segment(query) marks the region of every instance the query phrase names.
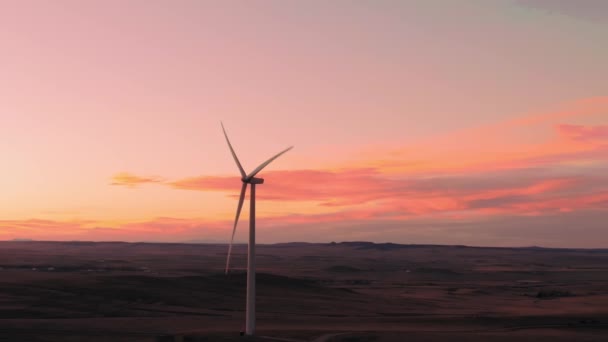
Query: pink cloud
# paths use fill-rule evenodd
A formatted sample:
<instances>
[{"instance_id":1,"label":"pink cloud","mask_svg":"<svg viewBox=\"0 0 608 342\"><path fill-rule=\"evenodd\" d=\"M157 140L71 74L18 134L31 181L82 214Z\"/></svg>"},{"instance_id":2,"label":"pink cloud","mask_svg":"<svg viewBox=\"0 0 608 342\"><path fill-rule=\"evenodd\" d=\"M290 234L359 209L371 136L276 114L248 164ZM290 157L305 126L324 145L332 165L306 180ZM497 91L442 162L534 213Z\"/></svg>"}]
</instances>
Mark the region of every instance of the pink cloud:
<instances>
[{"instance_id":1,"label":"pink cloud","mask_svg":"<svg viewBox=\"0 0 608 342\"><path fill-rule=\"evenodd\" d=\"M320 208L318 213L292 214L277 209L272 217L259 216L264 222L274 225L400 220L409 221L419 219L493 217L504 215L547 215L551 213L606 209L606 194L608 190L608 172L601 171L608 168L608 126L564 124L553 126L552 121L598 115L606 110L608 98L603 97L580 102L568 110L545 114L535 114L473 131L478 133L475 146L480 146L479 153L474 150L451 153L430 150L427 159L421 153L413 162L410 157L411 147L400 152L386 151L361 162L350 163L340 168L331 168L267 171L260 175L267 180L258 193L258 199L273 202L267 207L280 208L282 202L307 202ZM169 181L127 174L116 181L123 185L156 183L182 190L225 192L232 197L236 197L241 183L238 177L205 175ZM530 134L536 128L543 138L526 143L501 146L496 153L490 147L484 149L484 140L500 136L504 130L523 128ZM153 229L160 234L165 226L180 234L194 227L176 229L173 222L146 222L146 229Z\"/></svg>"},{"instance_id":2,"label":"pink cloud","mask_svg":"<svg viewBox=\"0 0 608 342\"><path fill-rule=\"evenodd\" d=\"M369 168L361 169L354 169L328 170L309 170L269 171L264 174L265 184L259 194L259 199L279 201L283 200L296 201L318 201L327 206L336 206L363 203L386 196L386 192L391 192L393 188L401 188L403 182L386 178L377 171ZM171 182L170 185L178 189L210 191L234 191L239 188L240 180L236 177L224 177L203 176L188 178Z\"/></svg>"},{"instance_id":3,"label":"pink cloud","mask_svg":"<svg viewBox=\"0 0 608 342\"><path fill-rule=\"evenodd\" d=\"M558 132L561 137L565 139L583 142L608 142L608 125L596 126L588 126L565 124L556 126Z\"/></svg>"},{"instance_id":4,"label":"pink cloud","mask_svg":"<svg viewBox=\"0 0 608 342\"><path fill-rule=\"evenodd\" d=\"M452 176L428 178L414 177L407 179L389 178L374 170L343 169L339 171L280 171L268 172L268 182L263 185L263 191L258 192L260 200L277 201L312 201L321 206L334 208L334 212L315 215L280 217L291 222L307 222L322 221L379 219L400 217L404 219L415 217L441 214L445 215L465 211L482 215L504 213L522 214L530 211L524 208L562 209L567 207L586 208L557 199L564 197L571 198L575 201L591 198L607 187L599 187L584 176L550 177L541 170L536 172L503 172L475 173L465 176ZM189 180L187 190L206 190L210 188L221 191L238 191L238 178L210 177L201 177L202 182ZM588 208L597 208L596 202L583 200ZM603 179L607 177L597 176Z\"/></svg>"},{"instance_id":5,"label":"pink cloud","mask_svg":"<svg viewBox=\"0 0 608 342\"><path fill-rule=\"evenodd\" d=\"M573 174L559 165L565 162L592 160L602 153L606 153L605 149L583 149L561 154L548 147L543 154L512 161L517 167L504 169L492 164L478 165L465 171L445 170L441 173L428 176L421 174L400 175L382 173L382 168L360 167L318 170L286 170L265 172L263 176L266 181L258 195L260 200L279 202L292 201L308 201L325 208L332 208L330 213L310 215L306 218L287 216L283 218L298 221L362 219L397 217L407 219L412 217L434 215L460 215L464 212L480 215L499 214L529 214L534 211L577 210L596 208L603 202L589 201L603 191L608 191L606 175L593 169L579 168ZM232 176L199 176L162 183L177 189L227 192L233 197L237 195L240 179ZM597 137L603 134L603 126L565 126L560 132L568 132L568 137L576 137L561 143L577 144L576 139L582 135ZM157 181L150 179L129 175L128 181L137 184ZM568 197L580 200L583 205L569 202Z\"/></svg>"}]
</instances>

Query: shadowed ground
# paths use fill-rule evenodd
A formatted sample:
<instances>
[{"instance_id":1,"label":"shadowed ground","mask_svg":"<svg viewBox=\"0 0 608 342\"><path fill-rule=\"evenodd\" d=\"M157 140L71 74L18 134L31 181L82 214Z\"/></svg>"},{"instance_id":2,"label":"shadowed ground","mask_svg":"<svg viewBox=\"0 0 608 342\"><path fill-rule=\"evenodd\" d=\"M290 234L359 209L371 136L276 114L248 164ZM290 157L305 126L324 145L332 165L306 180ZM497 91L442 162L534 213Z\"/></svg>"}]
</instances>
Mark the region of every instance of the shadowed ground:
<instances>
[{"instance_id":1,"label":"shadowed ground","mask_svg":"<svg viewBox=\"0 0 608 342\"><path fill-rule=\"evenodd\" d=\"M419 341L533 341L608 341L608 250L476 248L457 246L425 246L363 243L336 244L294 244L260 245L258 249L258 337L256 341ZM62 242L0 242L0 341L172 341L179 335L186 341L245 341L238 333L244 326L245 246L236 246L234 253L234 270L227 276L223 274L226 245Z\"/></svg>"}]
</instances>

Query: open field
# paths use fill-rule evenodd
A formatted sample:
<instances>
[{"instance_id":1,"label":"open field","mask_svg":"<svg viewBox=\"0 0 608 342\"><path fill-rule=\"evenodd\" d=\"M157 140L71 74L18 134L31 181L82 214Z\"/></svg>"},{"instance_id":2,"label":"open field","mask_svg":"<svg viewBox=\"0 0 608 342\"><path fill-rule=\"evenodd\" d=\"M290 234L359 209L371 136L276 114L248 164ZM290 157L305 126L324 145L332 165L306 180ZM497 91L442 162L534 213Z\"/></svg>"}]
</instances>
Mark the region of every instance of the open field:
<instances>
[{"instance_id":1,"label":"open field","mask_svg":"<svg viewBox=\"0 0 608 342\"><path fill-rule=\"evenodd\" d=\"M608 340L608 250L583 250L520 248L476 248L456 246L428 246L357 243L334 244L283 244L258 246L258 324L259 341L452 341L597 341ZM236 246L233 262L235 269L228 277L223 274L226 252L226 245L62 242L0 242L0 341L173 341L176 334L186 341L232 341L247 340L237 335L244 325L245 283L244 273L246 245Z\"/></svg>"}]
</instances>

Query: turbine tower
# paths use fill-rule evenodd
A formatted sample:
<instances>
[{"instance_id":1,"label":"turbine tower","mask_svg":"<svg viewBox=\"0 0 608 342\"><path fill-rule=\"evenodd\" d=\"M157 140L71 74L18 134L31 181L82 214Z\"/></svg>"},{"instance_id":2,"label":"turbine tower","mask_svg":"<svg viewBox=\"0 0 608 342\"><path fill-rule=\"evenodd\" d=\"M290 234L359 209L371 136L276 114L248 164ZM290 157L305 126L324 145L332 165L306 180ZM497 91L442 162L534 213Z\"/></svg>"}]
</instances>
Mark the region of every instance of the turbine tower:
<instances>
[{"instance_id":1,"label":"turbine tower","mask_svg":"<svg viewBox=\"0 0 608 342\"><path fill-rule=\"evenodd\" d=\"M257 184L264 184L264 179L255 177L262 169L280 156L293 148L292 146L282 151L261 164L250 173L246 174L230 142L222 122L221 124L222 128L227 143L241 176L242 186L239 199L231 238L228 251L225 273L228 273L233 242L239 217L243 205L248 183L251 187L250 200L249 238L248 249L247 276L246 309L246 335L253 335L255 330L255 188Z\"/></svg>"}]
</instances>

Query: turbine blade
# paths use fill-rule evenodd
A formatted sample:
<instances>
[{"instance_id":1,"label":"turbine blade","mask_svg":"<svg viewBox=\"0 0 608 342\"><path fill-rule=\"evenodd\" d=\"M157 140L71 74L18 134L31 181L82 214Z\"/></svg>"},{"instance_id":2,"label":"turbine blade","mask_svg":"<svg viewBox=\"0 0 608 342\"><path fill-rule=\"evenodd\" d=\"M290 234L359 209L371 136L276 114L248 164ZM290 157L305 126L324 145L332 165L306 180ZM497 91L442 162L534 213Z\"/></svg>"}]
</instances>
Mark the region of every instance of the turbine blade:
<instances>
[{"instance_id":1,"label":"turbine blade","mask_svg":"<svg viewBox=\"0 0 608 342\"><path fill-rule=\"evenodd\" d=\"M246 192L247 187L247 183L243 182L237 209L231 238L228 251L225 273L227 274L229 269L230 260L233 243L238 221L240 215L244 200Z\"/></svg>"},{"instance_id":2,"label":"turbine blade","mask_svg":"<svg viewBox=\"0 0 608 342\"><path fill-rule=\"evenodd\" d=\"M293 146L290 146L290 147L282 151L266 161L260 165L255 169L248 175L247 175L246 179L250 179L252 178L264 168L269 164L280 156L282 155L293 148Z\"/></svg>"},{"instance_id":3,"label":"turbine blade","mask_svg":"<svg viewBox=\"0 0 608 342\"><path fill-rule=\"evenodd\" d=\"M237 157L235 152L230 142L222 122L221 121L222 130L232 155L239 169L239 171L241 174L242 178L246 178L246 174L240 162Z\"/></svg>"}]
</instances>

